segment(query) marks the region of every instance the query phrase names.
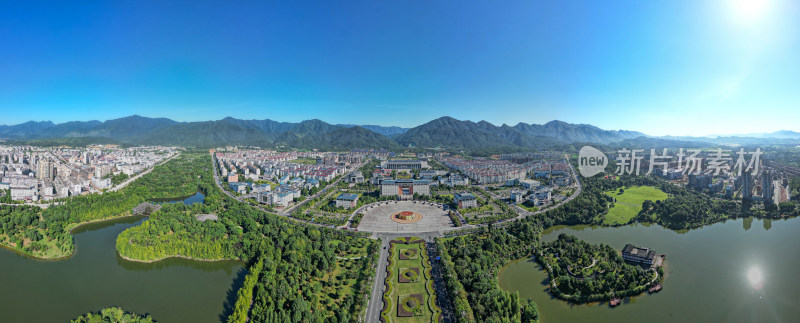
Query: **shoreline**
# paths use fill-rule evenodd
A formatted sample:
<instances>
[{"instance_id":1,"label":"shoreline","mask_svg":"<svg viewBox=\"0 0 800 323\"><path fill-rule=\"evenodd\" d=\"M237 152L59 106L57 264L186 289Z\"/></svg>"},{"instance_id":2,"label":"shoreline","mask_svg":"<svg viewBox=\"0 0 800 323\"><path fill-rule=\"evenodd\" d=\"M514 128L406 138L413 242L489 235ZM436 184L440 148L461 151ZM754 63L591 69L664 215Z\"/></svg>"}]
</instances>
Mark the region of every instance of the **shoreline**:
<instances>
[{"instance_id":1,"label":"shoreline","mask_svg":"<svg viewBox=\"0 0 800 323\"><path fill-rule=\"evenodd\" d=\"M67 230L68 233L72 234L73 231L78 228L85 225L97 223L125 218L137 216L149 217L145 215L139 215L128 212L123 215L109 217L107 218L97 219L89 221L79 223Z\"/></svg>"},{"instance_id":2,"label":"shoreline","mask_svg":"<svg viewBox=\"0 0 800 323\"><path fill-rule=\"evenodd\" d=\"M45 257L33 254L17 248L9 246L4 243L0 243L0 247L14 252L19 255L41 261L58 261L67 259L71 257L75 254L75 247L73 241L73 250L67 255L55 257ZM121 216L115 216L101 219L97 219L85 222L78 223L73 227L65 231L72 237L74 230L82 226L90 224L120 219L136 216L141 216L137 215L128 213Z\"/></svg>"},{"instance_id":3,"label":"shoreline","mask_svg":"<svg viewBox=\"0 0 800 323\"><path fill-rule=\"evenodd\" d=\"M139 263L153 263L174 258L189 260L195 261L208 262L233 261L243 261L237 258L221 259L200 259L182 255L177 255L169 256L153 260L142 260L138 259L130 258L121 254L117 251L117 255L121 258L127 261Z\"/></svg>"}]
</instances>

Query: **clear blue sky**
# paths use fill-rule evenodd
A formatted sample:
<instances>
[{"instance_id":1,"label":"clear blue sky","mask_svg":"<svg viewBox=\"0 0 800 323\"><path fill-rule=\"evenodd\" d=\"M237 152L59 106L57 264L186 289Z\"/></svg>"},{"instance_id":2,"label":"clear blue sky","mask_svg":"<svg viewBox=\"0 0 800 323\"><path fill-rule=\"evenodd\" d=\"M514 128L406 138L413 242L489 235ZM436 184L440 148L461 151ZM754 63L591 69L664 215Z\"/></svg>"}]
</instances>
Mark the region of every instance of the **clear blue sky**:
<instances>
[{"instance_id":1,"label":"clear blue sky","mask_svg":"<svg viewBox=\"0 0 800 323\"><path fill-rule=\"evenodd\" d=\"M637 130L656 135L701 135L800 129L800 17L797 0L562 1L184 1L143 1L121 0L68 6L65 1L19 1L5 4L0 12L0 124L14 124L30 120L103 120L135 114L186 121L218 119L227 116L288 121L318 118L329 122L413 126L443 115L498 124L541 123L556 119L576 123L590 123L602 128Z\"/></svg>"}]
</instances>

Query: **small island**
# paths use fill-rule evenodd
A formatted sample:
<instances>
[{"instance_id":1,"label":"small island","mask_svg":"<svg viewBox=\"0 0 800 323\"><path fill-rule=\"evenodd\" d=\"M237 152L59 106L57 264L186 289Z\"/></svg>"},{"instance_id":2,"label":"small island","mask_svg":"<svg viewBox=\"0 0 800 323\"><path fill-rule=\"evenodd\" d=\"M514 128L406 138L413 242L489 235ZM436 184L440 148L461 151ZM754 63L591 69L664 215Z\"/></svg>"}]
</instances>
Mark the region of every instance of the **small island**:
<instances>
[{"instance_id":1,"label":"small island","mask_svg":"<svg viewBox=\"0 0 800 323\"><path fill-rule=\"evenodd\" d=\"M542 244L537 253L536 259L547 269L550 277L550 291L556 297L575 303L585 303L598 301L619 300L619 298L641 294L649 288L660 284L663 279L663 272L660 266L660 258L658 263L645 264L632 262L623 258L618 251L605 244L593 245L581 240L574 236L561 233L555 241Z\"/></svg>"}]
</instances>

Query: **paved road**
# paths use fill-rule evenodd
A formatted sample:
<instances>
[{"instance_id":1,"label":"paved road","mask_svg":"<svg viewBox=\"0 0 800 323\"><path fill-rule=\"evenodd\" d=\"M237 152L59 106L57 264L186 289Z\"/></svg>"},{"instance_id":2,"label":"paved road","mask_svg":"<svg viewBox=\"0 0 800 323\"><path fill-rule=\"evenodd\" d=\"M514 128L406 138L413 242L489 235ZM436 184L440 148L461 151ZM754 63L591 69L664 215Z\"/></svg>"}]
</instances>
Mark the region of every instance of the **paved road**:
<instances>
[{"instance_id":1,"label":"paved road","mask_svg":"<svg viewBox=\"0 0 800 323\"><path fill-rule=\"evenodd\" d=\"M383 301L382 297L384 289L385 289L384 282L386 278L386 270L388 263L388 246L391 239L384 236L381 240L380 252L376 269L376 274L374 278L372 292L368 305L366 315L366 322L379 322L380 318L380 313L383 307Z\"/></svg>"}]
</instances>

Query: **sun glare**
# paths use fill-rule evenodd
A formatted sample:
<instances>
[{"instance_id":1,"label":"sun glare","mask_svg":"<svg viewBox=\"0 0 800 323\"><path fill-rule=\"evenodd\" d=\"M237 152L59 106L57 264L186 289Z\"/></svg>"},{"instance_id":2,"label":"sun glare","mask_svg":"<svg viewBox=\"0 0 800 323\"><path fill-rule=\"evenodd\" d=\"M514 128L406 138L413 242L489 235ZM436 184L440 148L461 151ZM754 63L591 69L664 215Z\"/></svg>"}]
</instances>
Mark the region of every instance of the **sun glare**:
<instances>
[{"instance_id":1,"label":"sun glare","mask_svg":"<svg viewBox=\"0 0 800 323\"><path fill-rule=\"evenodd\" d=\"M756 267L752 267L749 271L747 275L749 281L751 285L754 289L759 289L764 286L763 285L763 281L764 282L762 273L760 269Z\"/></svg>"},{"instance_id":2,"label":"sun glare","mask_svg":"<svg viewBox=\"0 0 800 323\"><path fill-rule=\"evenodd\" d=\"M774 6L774 0L726 0L729 6L735 21L742 24L754 24L767 19Z\"/></svg>"}]
</instances>

